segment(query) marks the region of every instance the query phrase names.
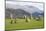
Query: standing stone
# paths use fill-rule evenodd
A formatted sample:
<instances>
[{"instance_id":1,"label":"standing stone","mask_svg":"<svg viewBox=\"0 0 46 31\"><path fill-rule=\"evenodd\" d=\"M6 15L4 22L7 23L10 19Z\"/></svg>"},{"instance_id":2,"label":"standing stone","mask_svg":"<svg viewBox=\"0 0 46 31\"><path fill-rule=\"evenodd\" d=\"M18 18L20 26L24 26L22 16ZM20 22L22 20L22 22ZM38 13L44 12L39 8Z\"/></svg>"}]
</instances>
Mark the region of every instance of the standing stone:
<instances>
[{"instance_id":1,"label":"standing stone","mask_svg":"<svg viewBox=\"0 0 46 31\"><path fill-rule=\"evenodd\" d=\"M14 14L10 13L11 21L11 25L13 22L13 15Z\"/></svg>"}]
</instances>

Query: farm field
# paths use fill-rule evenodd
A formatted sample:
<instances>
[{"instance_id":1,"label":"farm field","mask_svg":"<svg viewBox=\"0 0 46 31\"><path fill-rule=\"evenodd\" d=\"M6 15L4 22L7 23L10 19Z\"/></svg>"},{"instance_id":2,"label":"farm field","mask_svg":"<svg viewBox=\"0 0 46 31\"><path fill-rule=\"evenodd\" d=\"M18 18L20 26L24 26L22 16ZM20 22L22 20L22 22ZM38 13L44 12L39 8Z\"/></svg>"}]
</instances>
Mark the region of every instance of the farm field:
<instances>
[{"instance_id":1,"label":"farm field","mask_svg":"<svg viewBox=\"0 0 46 31\"><path fill-rule=\"evenodd\" d=\"M30 29L39 29L44 28L44 24L43 19L42 17L39 21L36 21L36 19L31 19L27 18L28 22L25 22L25 19L22 19L16 18L16 23L12 23L11 25L10 21L11 23L11 19L5 19L5 30L19 30ZM15 20L14 18L13 20Z\"/></svg>"}]
</instances>

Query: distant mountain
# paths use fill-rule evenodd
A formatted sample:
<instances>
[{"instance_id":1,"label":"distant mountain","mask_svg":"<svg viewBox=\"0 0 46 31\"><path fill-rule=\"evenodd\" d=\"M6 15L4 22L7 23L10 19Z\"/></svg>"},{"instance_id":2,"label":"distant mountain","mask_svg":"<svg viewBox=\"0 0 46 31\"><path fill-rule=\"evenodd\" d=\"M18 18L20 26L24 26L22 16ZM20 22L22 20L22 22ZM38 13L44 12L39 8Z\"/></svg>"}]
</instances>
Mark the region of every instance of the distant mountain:
<instances>
[{"instance_id":1,"label":"distant mountain","mask_svg":"<svg viewBox=\"0 0 46 31\"><path fill-rule=\"evenodd\" d=\"M25 10L19 9L6 9L5 12L5 17L10 17L10 13L14 14L13 15L13 17L21 17L25 15L26 16L30 16L30 13L23 11Z\"/></svg>"},{"instance_id":2,"label":"distant mountain","mask_svg":"<svg viewBox=\"0 0 46 31\"><path fill-rule=\"evenodd\" d=\"M43 11L36 7L32 6L28 6L30 9L31 14L32 12L32 16L39 17L40 16L44 16L44 11Z\"/></svg>"},{"instance_id":3,"label":"distant mountain","mask_svg":"<svg viewBox=\"0 0 46 31\"><path fill-rule=\"evenodd\" d=\"M24 5L17 5L7 4L7 7L6 8L18 9L22 9L27 12L30 13L38 12L41 13L43 11L38 8L34 6ZM11 8L11 6L12 6L12 7Z\"/></svg>"},{"instance_id":4,"label":"distant mountain","mask_svg":"<svg viewBox=\"0 0 46 31\"><path fill-rule=\"evenodd\" d=\"M40 16L44 16L44 13L43 13L36 12L32 14L32 16L39 17Z\"/></svg>"},{"instance_id":5,"label":"distant mountain","mask_svg":"<svg viewBox=\"0 0 46 31\"><path fill-rule=\"evenodd\" d=\"M37 16L38 17L39 15L42 15L43 17L44 14L43 11L38 8L34 6L28 6L28 5L24 5L23 7L22 5L10 5L7 7L8 9L6 10L7 12L6 13L10 14L11 11L12 13L17 16L24 16L24 15L30 16L32 14L32 16ZM11 6L13 6L11 7ZM8 13L9 12L9 13Z\"/></svg>"}]
</instances>

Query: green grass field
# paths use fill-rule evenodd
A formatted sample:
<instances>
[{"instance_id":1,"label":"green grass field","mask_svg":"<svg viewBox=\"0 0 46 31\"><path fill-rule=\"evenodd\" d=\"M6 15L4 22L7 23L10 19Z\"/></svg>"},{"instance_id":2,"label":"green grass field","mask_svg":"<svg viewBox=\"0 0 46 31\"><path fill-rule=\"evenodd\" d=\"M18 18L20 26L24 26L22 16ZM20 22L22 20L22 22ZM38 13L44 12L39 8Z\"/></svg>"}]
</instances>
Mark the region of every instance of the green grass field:
<instances>
[{"instance_id":1,"label":"green grass field","mask_svg":"<svg viewBox=\"0 0 46 31\"><path fill-rule=\"evenodd\" d=\"M39 21L34 20L36 19L31 19L27 18L28 22L25 22L25 19L17 19L19 18L16 19L17 23L12 23L14 24L9 23L11 22L11 19L5 19L6 23L4 24L6 25L5 28L7 30L19 30L23 29L21 30L26 29L37 29L41 28L39 29L44 28L44 24L43 19L42 17Z\"/></svg>"}]
</instances>

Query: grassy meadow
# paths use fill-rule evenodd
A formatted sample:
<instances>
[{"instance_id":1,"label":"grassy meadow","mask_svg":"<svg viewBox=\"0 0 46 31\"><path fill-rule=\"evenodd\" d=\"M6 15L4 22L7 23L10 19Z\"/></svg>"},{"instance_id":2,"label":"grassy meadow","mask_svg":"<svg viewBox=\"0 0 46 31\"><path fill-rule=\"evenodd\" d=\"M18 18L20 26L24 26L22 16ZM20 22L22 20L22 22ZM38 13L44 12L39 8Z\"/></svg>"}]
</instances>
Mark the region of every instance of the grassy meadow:
<instances>
[{"instance_id":1,"label":"grassy meadow","mask_svg":"<svg viewBox=\"0 0 46 31\"><path fill-rule=\"evenodd\" d=\"M40 18L38 22L36 19L31 19L27 18L28 22L27 23L25 19L16 18L16 23L14 23L15 19L12 20L14 20L12 24L10 23L11 21L11 19L5 19L6 23L5 21L5 30L19 30L30 29L39 29L44 28L44 25L43 18Z\"/></svg>"}]
</instances>

